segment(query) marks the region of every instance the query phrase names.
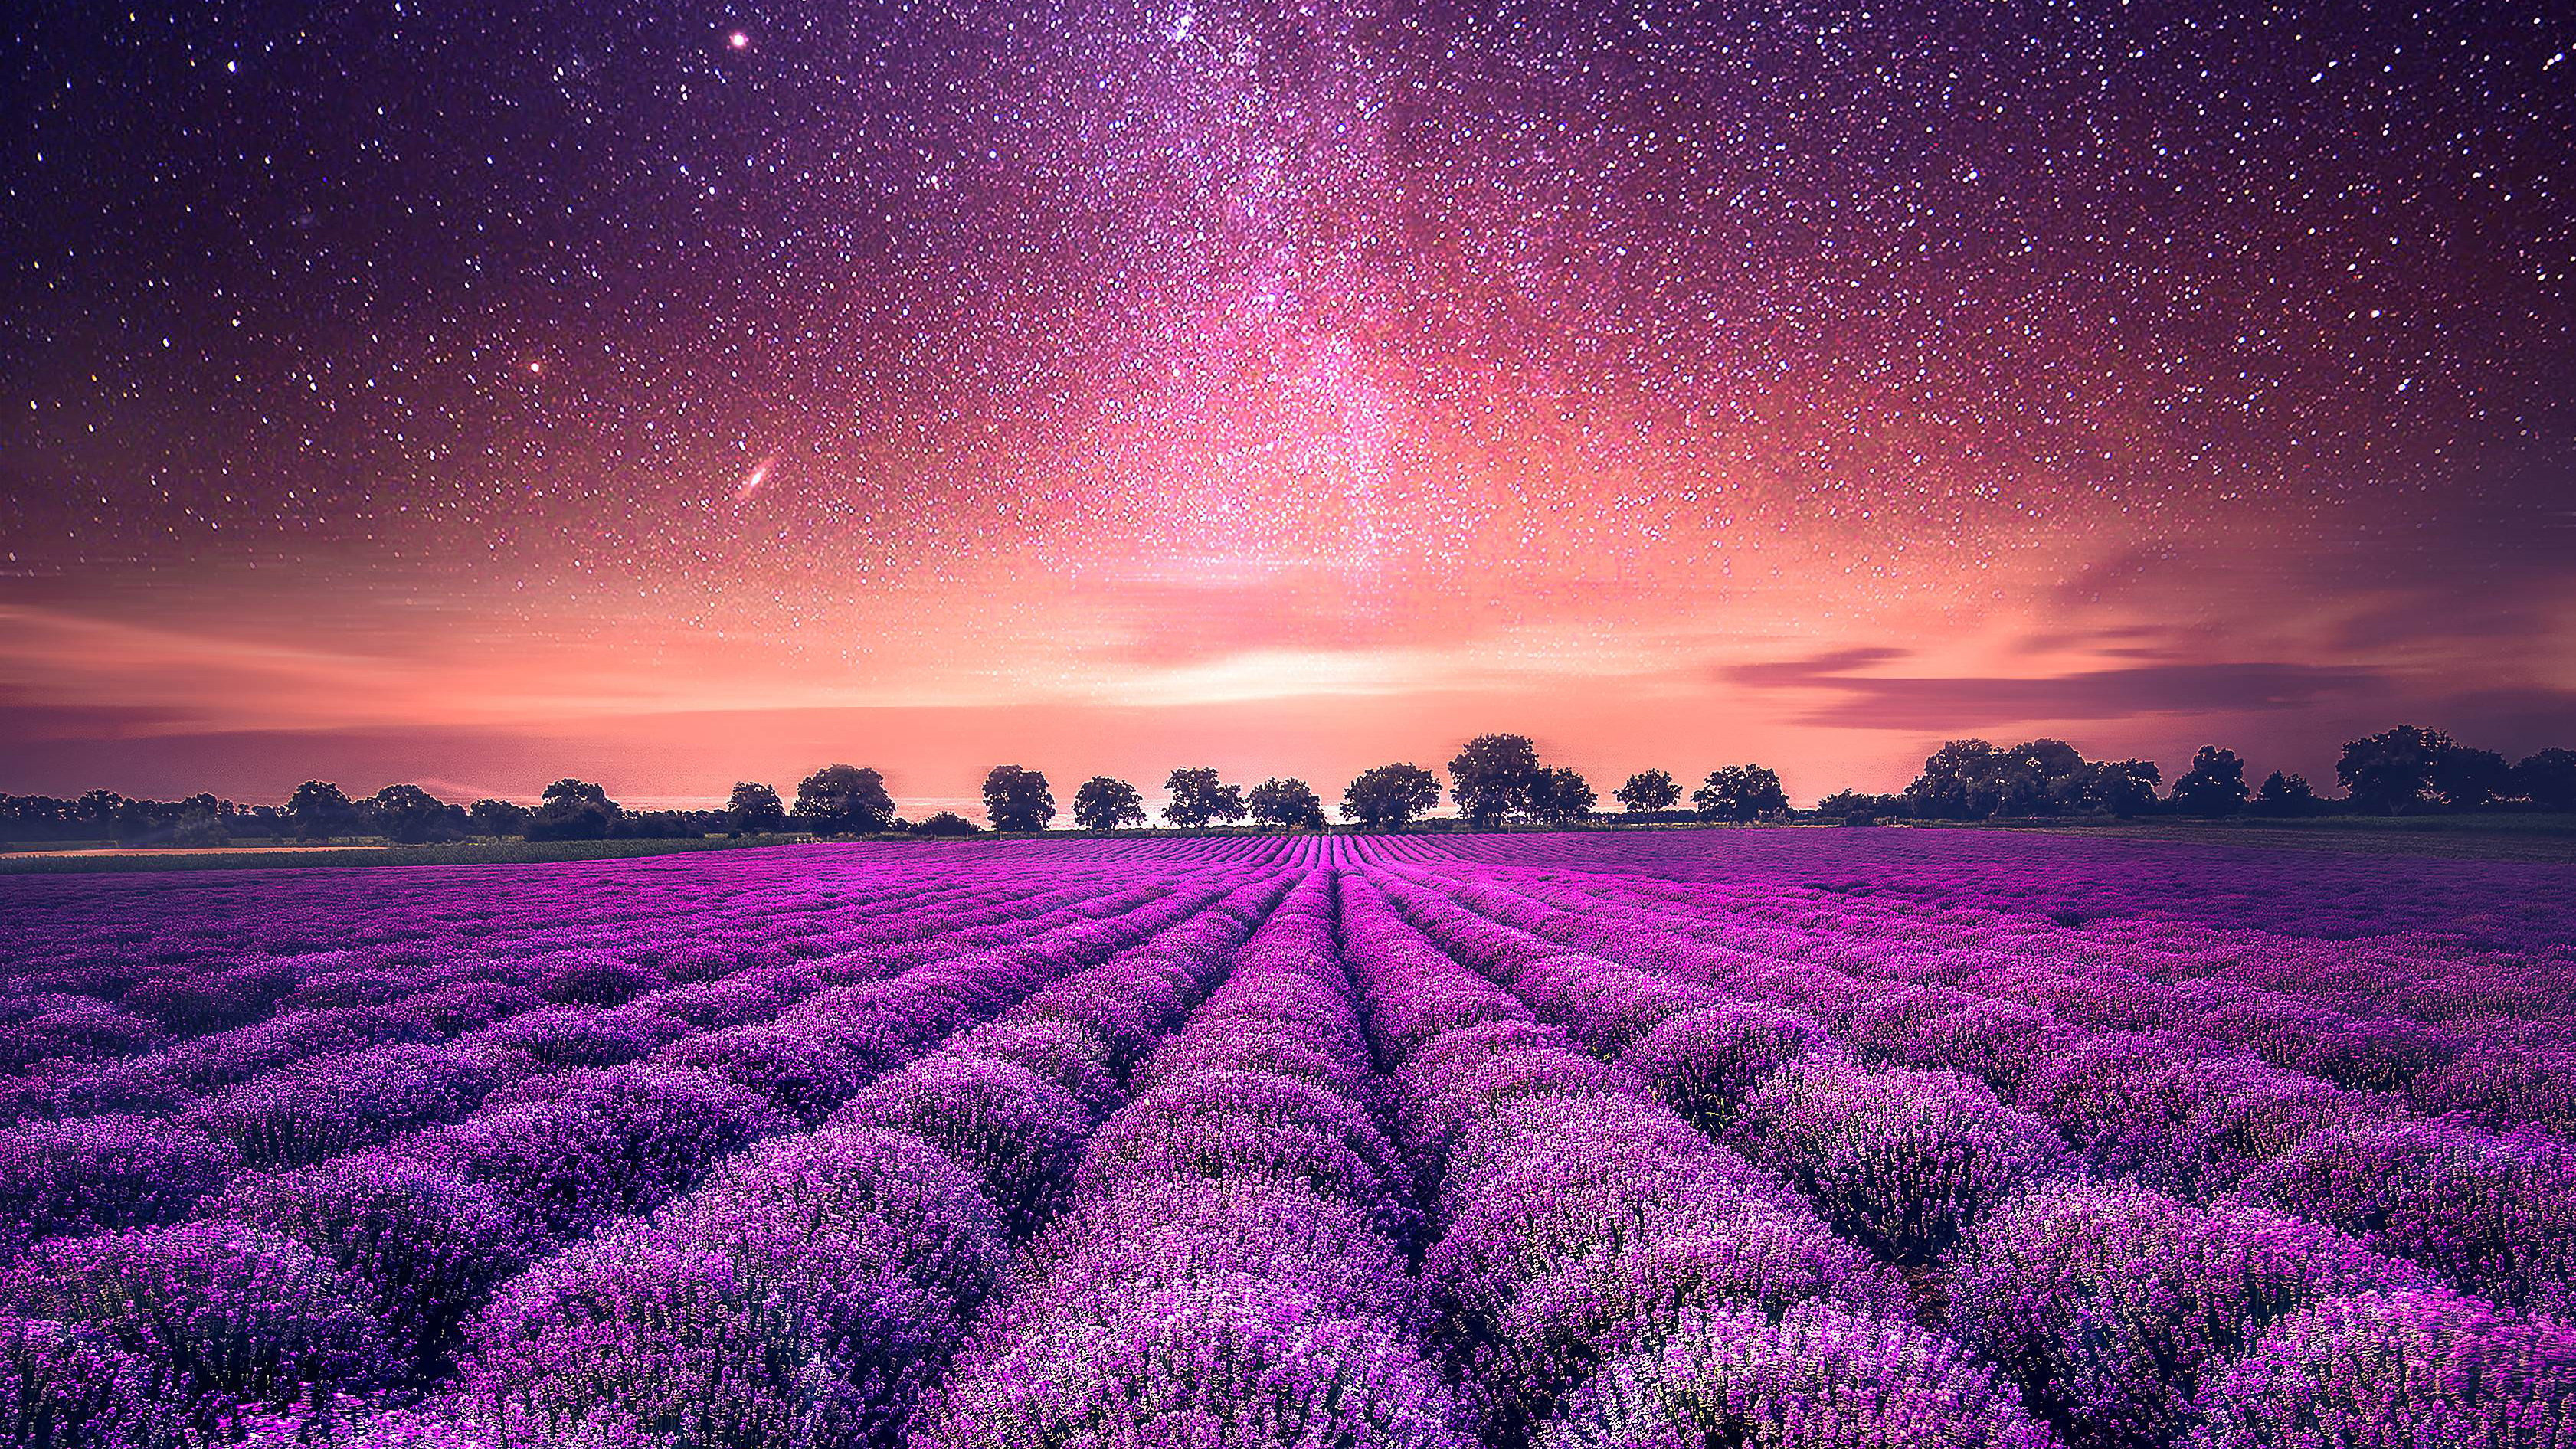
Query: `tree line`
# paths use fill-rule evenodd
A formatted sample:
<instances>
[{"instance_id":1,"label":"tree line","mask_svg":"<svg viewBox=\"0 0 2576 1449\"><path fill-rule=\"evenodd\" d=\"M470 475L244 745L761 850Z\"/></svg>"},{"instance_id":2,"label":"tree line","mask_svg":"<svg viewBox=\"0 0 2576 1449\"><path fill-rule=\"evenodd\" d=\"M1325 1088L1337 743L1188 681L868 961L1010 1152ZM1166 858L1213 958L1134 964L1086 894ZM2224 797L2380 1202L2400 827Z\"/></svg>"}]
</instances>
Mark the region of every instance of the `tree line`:
<instances>
[{"instance_id":1,"label":"tree line","mask_svg":"<svg viewBox=\"0 0 2576 1449\"><path fill-rule=\"evenodd\" d=\"M627 810L597 784L567 777L547 786L535 807L489 798L459 805L408 783L355 799L330 782L305 781L283 806L240 804L203 793L175 801L142 800L99 789L74 798L0 795L0 839L207 846L241 836L318 841L375 835L405 844L516 836L539 841L782 833L951 836L1050 829L1060 812L1047 775L1018 765L995 765L983 782L984 826L949 811L906 821L877 769L832 763L799 781L791 804L769 783L738 782L722 809ZM1977 738L1944 742L1910 784L1891 795L1842 790L1821 799L1811 818L1846 823L2165 814L2201 818L2479 809L2515 805L2576 811L2576 749L2545 748L2517 762L2419 726L2403 725L2345 744L2336 770L2341 799L2321 797L2302 775L2274 770L2254 786L2235 751L2204 745L2168 790L2152 760L2090 761L2065 740L2037 739L2003 748ZM1527 736L1487 733L1467 742L1447 765L1446 793L1467 826L1570 826L1607 818L1630 822L1758 822L1793 815L1777 771L1753 762L1712 769L1685 798L1682 782L1662 768L1636 772L1611 793L1620 811L1605 817L1593 787L1578 770L1545 764ZM1161 824L1185 830L1234 825L1319 830L1328 825L1323 797L1303 779L1275 776L1248 786L1225 782L1212 767L1178 767L1165 778ZM1413 762L1368 768L1348 783L1336 810L1343 820L1371 830L1402 829L1441 805L1443 779ZM1154 824L1138 787L1123 779L1097 774L1074 789L1071 824L1094 833Z\"/></svg>"},{"instance_id":2,"label":"tree line","mask_svg":"<svg viewBox=\"0 0 2576 1449\"><path fill-rule=\"evenodd\" d=\"M2519 805L2548 810L2576 810L2576 750L2548 747L2513 763L2497 752L2462 744L2444 733L2414 725L2401 725L2344 744L2335 769L2342 798L2322 797L2303 775L2276 770L2250 786L2245 761L2233 750L2205 744L2161 797L2162 773L2152 760L2089 761L2064 740L2038 739L2003 748L1981 739L1950 740L1926 760L1923 772L1902 791L1888 796L1845 790L1819 801L1818 815L1835 820L1974 820L2103 814L2122 818L2156 814L2211 819L2242 815L2272 818L2472 810Z\"/></svg>"}]
</instances>

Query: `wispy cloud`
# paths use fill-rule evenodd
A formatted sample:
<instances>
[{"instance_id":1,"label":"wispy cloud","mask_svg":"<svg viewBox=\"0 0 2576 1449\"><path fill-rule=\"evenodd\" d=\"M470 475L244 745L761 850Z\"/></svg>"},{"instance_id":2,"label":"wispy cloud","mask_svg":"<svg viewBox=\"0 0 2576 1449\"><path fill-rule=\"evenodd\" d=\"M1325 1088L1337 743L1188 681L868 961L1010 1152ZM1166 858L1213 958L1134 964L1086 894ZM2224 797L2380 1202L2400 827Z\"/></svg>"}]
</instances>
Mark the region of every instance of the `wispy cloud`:
<instances>
[{"instance_id":1,"label":"wispy cloud","mask_svg":"<svg viewBox=\"0 0 2576 1449\"><path fill-rule=\"evenodd\" d=\"M1850 728L1913 731L1944 731L2022 722L2122 720L2157 714L2199 714L2286 710L2382 691L2391 680L2371 668L2278 662L2170 662L2035 675L1885 675L1861 671L1907 657L1903 649L1855 647L1794 659L1732 667L1726 677L1760 689L1804 691L1818 697L1799 713L1807 723Z\"/></svg>"}]
</instances>

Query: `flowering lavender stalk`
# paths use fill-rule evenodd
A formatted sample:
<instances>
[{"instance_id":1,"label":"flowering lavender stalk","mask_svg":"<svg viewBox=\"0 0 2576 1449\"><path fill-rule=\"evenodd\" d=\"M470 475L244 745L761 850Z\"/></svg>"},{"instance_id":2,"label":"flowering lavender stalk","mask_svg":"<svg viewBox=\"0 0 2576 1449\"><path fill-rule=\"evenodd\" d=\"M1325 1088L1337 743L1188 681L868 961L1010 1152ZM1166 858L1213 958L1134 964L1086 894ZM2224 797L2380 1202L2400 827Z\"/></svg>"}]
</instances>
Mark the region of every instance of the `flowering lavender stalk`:
<instances>
[{"instance_id":1,"label":"flowering lavender stalk","mask_svg":"<svg viewBox=\"0 0 2576 1449\"><path fill-rule=\"evenodd\" d=\"M1804 1191L1828 1221L1895 1263L1928 1264L1989 1208L2034 1182L2065 1173L2069 1160L2056 1134L2043 1123L1999 1103L1983 1085L1951 1073L1861 1068L1853 1062L1811 1057L1772 1072L1746 1099L1738 1126L1752 1156Z\"/></svg>"},{"instance_id":2,"label":"flowering lavender stalk","mask_svg":"<svg viewBox=\"0 0 2576 1449\"><path fill-rule=\"evenodd\" d=\"M202 1216L247 1225L303 1244L373 1291L404 1364L424 1379L441 1374L463 1319L482 1303L496 1285L535 1255L543 1240L528 1223L484 1188L444 1170L389 1154L363 1154L292 1172L250 1176L200 1207Z\"/></svg>"},{"instance_id":3,"label":"flowering lavender stalk","mask_svg":"<svg viewBox=\"0 0 2576 1449\"><path fill-rule=\"evenodd\" d=\"M45 1449L179 1449L183 1442L181 1427L155 1389L153 1370L95 1330L39 1319L0 1317L0 1427L11 1443Z\"/></svg>"},{"instance_id":4,"label":"flowering lavender stalk","mask_svg":"<svg viewBox=\"0 0 2576 1449\"><path fill-rule=\"evenodd\" d=\"M1803 1449L2051 1449L2058 1441L1985 1366L1948 1340L1909 1325L1812 1303L1791 1309L1776 1322L1759 1312L1716 1312L1692 1316L1654 1352L1616 1361L1579 1392L1538 1442L1546 1449L1693 1449L1721 1444Z\"/></svg>"},{"instance_id":5,"label":"flowering lavender stalk","mask_svg":"<svg viewBox=\"0 0 2576 1449\"><path fill-rule=\"evenodd\" d=\"M2151 1449L2169 1444L2187 1427L2199 1388L2268 1325L2304 1304L2362 1291L2431 1288L2430 1276L2411 1263L2385 1258L2328 1229L2242 1205L2197 1208L2142 1187L2062 1182L2041 1185L1979 1222L1952 1255L1951 1327L2017 1379L2066 1429L2073 1444Z\"/></svg>"},{"instance_id":6,"label":"flowering lavender stalk","mask_svg":"<svg viewBox=\"0 0 2576 1449\"><path fill-rule=\"evenodd\" d=\"M199 1198L221 1186L238 1169L238 1154L230 1147L189 1126L128 1117L99 1117L73 1121L36 1123L0 1132L0 1252L13 1252L43 1238L172 1222L182 1217Z\"/></svg>"},{"instance_id":7,"label":"flowering lavender stalk","mask_svg":"<svg viewBox=\"0 0 2576 1449\"><path fill-rule=\"evenodd\" d=\"M153 1394L208 1429L243 1405L328 1411L342 1394L364 1392L390 1380L395 1362L372 1294L305 1245L235 1223L205 1222L42 1244L0 1275L0 1310L92 1329L148 1367Z\"/></svg>"},{"instance_id":8,"label":"flowering lavender stalk","mask_svg":"<svg viewBox=\"0 0 2576 1449\"><path fill-rule=\"evenodd\" d=\"M2519 1325L2499 1318L2487 1306L2444 1293L2398 1292L2330 1299L2302 1309L2279 1322L2205 1393L2189 1449L2539 1449L2576 1442L2576 1331L2549 1319Z\"/></svg>"}]
</instances>

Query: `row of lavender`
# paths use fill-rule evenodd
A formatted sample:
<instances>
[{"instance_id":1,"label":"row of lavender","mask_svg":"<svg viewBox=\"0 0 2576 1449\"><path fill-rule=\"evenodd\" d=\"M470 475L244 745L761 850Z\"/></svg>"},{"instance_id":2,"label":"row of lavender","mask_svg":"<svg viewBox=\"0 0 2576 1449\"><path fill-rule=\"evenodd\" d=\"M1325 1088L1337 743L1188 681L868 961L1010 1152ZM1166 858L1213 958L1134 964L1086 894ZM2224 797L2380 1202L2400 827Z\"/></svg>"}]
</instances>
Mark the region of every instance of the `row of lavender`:
<instances>
[{"instance_id":1,"label":"row of lavender","mask_svg":"<svg viewBox=\"0 0 2576 1449\"><path fill-rule=\"evenodd\" d=\"M29 1063L7 1087L20 1116L83 1116L110 1109L168 1115L221 1088L297 1062L374 1045L433 1043L520 1017L523 1038L489 1037L485 1045L580 1053L580 1035L645 1033L725 1010L745 982L857 984L904 965L906 949L975 925L1007 925L1020 901L1079 902L1086 889L972 873L946 882L907 871L865 872L801 901L782 887L746 892L775 915L701 909L685 895L656 909L638 903L607 922L578 910L579 883L545 882L503 905L484 897L476 912L507 927L472 943L408 944L364 901L351 903L349 925L374 941L348 951L269 958L244 966L228 953L164 969L131 987L119 1005L62 1006L54 992L17 1005L45 1007L23 1030L109 1009L133 1017L139 998L224 1001L226 1017L246 1007L263 1014L254 1022L161 1041L130 1041L114 1055L95 1039L84 1054L58 1054ZM803 915L809 930L783 935L777 920ZM815 930L823 909L853 919ZM890 921L881 909L896 902L908 907Z\"/></svg>"},{"instance_id":2,"label":"row of lavender","mask_svg":"<svg viewBox=\"0 0 2576 1449\"><path fill-rule=\"evenodd\" d=\"M2238 1131L2212 1101L2179 1101L2157 1051L2017 1053L2029 1023L1966 1008L1912 1024L1946 1065L1981 1067L2021 1087L2010 1104L1973 1075L1904 1065L1874 1030L1886 985L1856 980L1828 1003L1812 970L1793 973L1794 1001L1760 999L1780 978L1693 954L1688 940L1548 906L1545 883L1510 893L1396 867L1383 880L1408 917L1596 1055L1635 1071L1715 1138L1737 1146L1912 1283L1918 1311L2012 1374L2028 1402L2076 1444L2552 1444L2576 1437L2576 1336L2525 1302L2556 1308L2565 1289L2566 1209L2528 1178L2443 1158L2451 1201L2416 1200L2395 1217L2355 1203L2404 1197L2423 1183L2354 1180L2344 1134L2421 1142L2455 1129L2444 1124L2291 1122ZM2157 1126L2161 1155L2133 1155L2138 1134L2099 1132L2104 1113ZM2371 1242L2264 1206L2285 1196L2313 1219L2363 1221ZM2235 1059L2258 1079L2234 1089L2265 1100L2267 1063ZM2194 1202L2155 1189L2155 1181L2198 1188ZM2523 1166L2555 1145L2519 1142Z\"/></svg>"},{"instance_id":3,"label":"row of lavender","mask_svg":"<svg viewBox=\"0 0 2576 1449\"><path fill-rule=\"evenodd\" d=\"M1158 931L1182 929L1245 873L1193 866L1159 880L1128 871L1132 889L1017 918L1013 946L961 954L926 951L926 964L865 985L817 987L766 1021L689 1031L630 1061L511 1074L461 1118L317 1164L230 1176L239 1145L204 1135L208 1123L110 1119L41 1124L10 1134L0 1172L35 1244L0 1280L22 1436L58 1442L161 1443L183 1435L234 1436L263 1411L292 1411L306 1424L333 1423L352 1405L436 1382L460 1327L504 1279L618 1215L652 1209L755 1138L819 1122L878 1074ZM934 897L918 901L923 942L958 902ZM85 1237L83 1231L192 1212L197 1221ZM327 1110L328 1092L278 1093L298 1104L274 1120ZM362 1082L330 1076L359 1116L375 1110ZM324 1134L270 1132L261 1141L321 1141ZM313 1065L335 1074L345 1058Z\"/></svg>"},{"instance_id":4,"label":"row of lavender","mask_svg":"<svg viewBox=\"0 0 2576 1449\"><path fill-rule=\"evenodd\" d=\"M889 1444L901 1440L927 1383L955 1351L1005 1265L1010 1245L1050 1217L1096 1120L1120 1100L1119 1071L1201 997L1286 886L1281 877L1261 873L1143 945L1053 983L1000 1016L853 1096L819 1129L765 1145L657 1213L618 1226L513 1284L472 1324L456 1385L421 1419L397 1419L396 1434L462 1443Z\"/></svg>"},{"instance_id":5,"label":"row of lavender","mask_svg":"<svg viewBox=\"0 0 2576 1449\"><path fill-rule=\"evenodd\" d=\"M1372 840L1368 846L1503 871L1560 870L1572 878L1686 885L1755 920L1889 920L1888 909L1922 920L1967 920L2004 933L2026 923L2072 924L2083 930L2198 927L2222 954L2272 943L2369 952L2383 945L2400 960L2426 954L2453 965L2486 957L2527 963L2534 978L2576 946L2576 879L2558 863L2386 853L2217 846L2084 835L1942 830L1839 831L1759 830L1518 836L1462 835Z\"/></svg>"}]
</instances>

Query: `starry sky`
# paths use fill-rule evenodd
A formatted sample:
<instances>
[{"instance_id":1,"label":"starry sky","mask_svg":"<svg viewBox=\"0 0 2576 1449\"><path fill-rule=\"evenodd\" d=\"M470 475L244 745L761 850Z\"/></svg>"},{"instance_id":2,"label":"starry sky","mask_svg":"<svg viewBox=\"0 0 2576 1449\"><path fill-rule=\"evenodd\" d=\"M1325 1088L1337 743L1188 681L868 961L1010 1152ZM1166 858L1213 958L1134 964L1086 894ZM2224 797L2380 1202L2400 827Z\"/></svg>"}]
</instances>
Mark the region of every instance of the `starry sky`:
<instances>
[{"instance_id":1,"label":"starry sky","mask_svg":"<svg viewBox=\"0 0 2576 1449\"><path fill-rule=\"evenodd\" d=\"M1338 782L1383 759L1442 762L1466 733L1517 728L1607 789L1634 768L1773 762L1796 798L1900 784L1944 736L2061 734L2093 753L2181 760L2205 740L2327 779L2340 740L2410 718L2516 754L2576 730L2576 11L2540 4L1383 3L191 4L142 9L30 0L0 22L0 651L0 789L281 795L306 776L524 796L569 771L636 801L693 801L840 758L882 767L906 803L967 798L991 762L1155 781L1177 763Z\"/></svg>"}]
</instances>

